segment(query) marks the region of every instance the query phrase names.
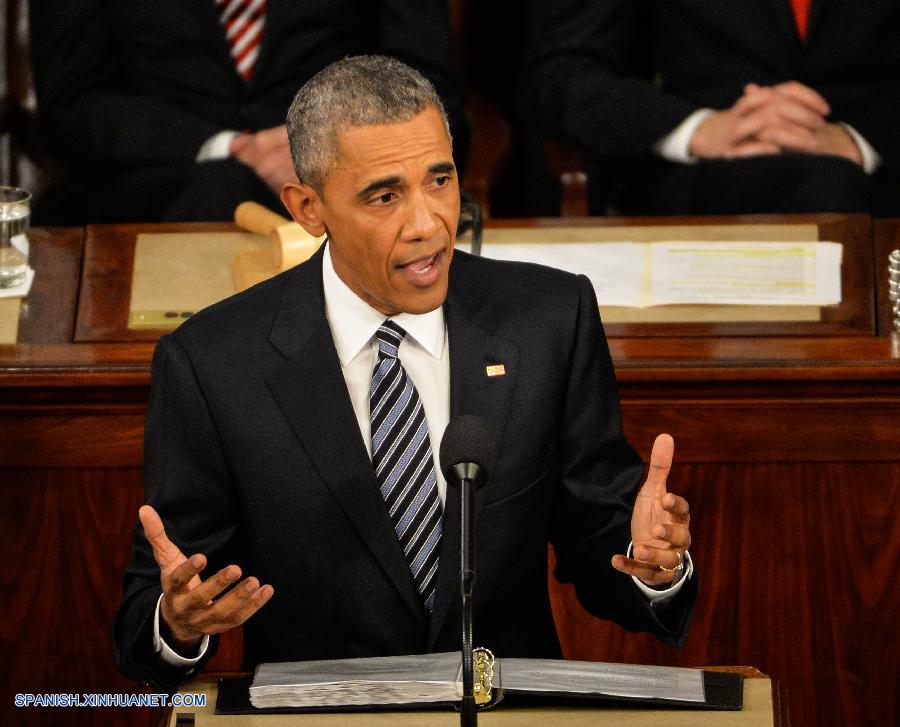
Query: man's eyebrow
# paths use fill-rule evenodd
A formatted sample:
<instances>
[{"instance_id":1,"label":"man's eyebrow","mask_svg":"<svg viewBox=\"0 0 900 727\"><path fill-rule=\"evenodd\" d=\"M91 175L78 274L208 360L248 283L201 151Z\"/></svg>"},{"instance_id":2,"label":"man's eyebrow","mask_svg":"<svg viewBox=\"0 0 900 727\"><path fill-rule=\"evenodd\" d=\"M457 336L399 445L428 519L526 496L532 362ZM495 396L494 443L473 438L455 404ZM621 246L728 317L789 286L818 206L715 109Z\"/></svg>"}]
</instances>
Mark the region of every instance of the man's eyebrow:
<instances>
[{"instance_id":1,"label":"man's eyebrow","mask_svg":"<svg viewBox=\"0 0 900 727\"><path fill-rule=\"evenodd\" d=\"M399 176L392 176L374 180L357 193L357 198L364 199L377 190L392 187L398 186L402 181Z\"/></svg>"},{"instance_id":2,"label":"man's eyebrow","mask_svg":"<svg viewBox=\"0 0 900 727\"><path fill-rule=\"evenodd\" d=\"M378 190L398 186L403 182L401 176L389 176L372 181L356 194L357 198L364 199ZM443 161L431 165L428 169L428 174L446 174L455 172L455 165L449 161Z\"/></svg>"},{"instance_id":3,"label":"man's eyebrow","mask_svg":"<svg viewBox=\"0 0 900 727\"><path fill-rule=\"evenodd\" d=\"M455 172L455 165L449 161L445 161L434 164L430 166L428 170L430 174L435 174L450 173Z\"/></svg>"}]
</instances>

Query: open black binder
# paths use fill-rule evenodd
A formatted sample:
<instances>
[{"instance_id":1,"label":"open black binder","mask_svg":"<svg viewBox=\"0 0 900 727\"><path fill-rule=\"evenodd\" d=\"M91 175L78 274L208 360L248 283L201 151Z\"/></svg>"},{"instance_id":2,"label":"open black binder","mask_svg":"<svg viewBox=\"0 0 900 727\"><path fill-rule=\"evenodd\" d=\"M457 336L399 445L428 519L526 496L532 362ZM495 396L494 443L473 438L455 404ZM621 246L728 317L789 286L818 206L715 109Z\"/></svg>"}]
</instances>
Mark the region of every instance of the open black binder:
<instances>
[{"instance_id":1,"label":"open black binder","mask_svg":"<svg viewBox=\"0 0 900 727\"><path fill-rule=\"evenodd\" d=\"M626 696L600 692L567 691L564 677L560 676L559 686L555 682L548 692L546 685L534 690L521 687L510 688L503 685L502 659L498 659L495 668L496 678L490 703L479 706L481 710L490 709L502 703L511 707L543 707L610 704L620 708L625 704L638 708L650 706L661 708L734 711L741 710L743 705L743 677L739 674L694 670L687 670L696 685L697 679L693 674L699 673L702 679L702 701L665 697L665 698ZM216 705L216 714L280 714L299 713L437 710L458 709L459 703L453 700L406 703L397 701L387 704L367 704L315 706L286 706L258 708L251 705L249 692L253 677L234 680L220 680ZM509 664L516 663L519 670L530 667L532 663L539 668L543 660L510 660ZM636 667L642 669L665 671L665 667ZM586 664L583 662L557 662L565 665ZM598 669L602 666L620 666L625 669L634 668L627 665L598 665Z\"/></svg>"}]
</instances>

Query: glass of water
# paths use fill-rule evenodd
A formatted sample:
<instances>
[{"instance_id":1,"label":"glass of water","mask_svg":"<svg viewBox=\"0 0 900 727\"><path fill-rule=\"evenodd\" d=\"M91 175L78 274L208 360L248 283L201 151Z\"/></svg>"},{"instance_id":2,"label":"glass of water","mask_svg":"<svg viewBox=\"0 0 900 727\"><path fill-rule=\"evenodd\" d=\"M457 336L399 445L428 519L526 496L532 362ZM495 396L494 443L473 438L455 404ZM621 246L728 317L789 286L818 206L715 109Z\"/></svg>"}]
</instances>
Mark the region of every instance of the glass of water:
<instances>
[{"instance_id":1,"label":"glass of water","mask_svg":"<svg viewBox=\"0 0 900 727\"><path fill-rule=\"evenodd\" d=\"M29 223L31 194L25 190L17 187L0 186L0 288L8 288L18 286L25 281L28 264L28 243L26 235Z\"/></svg>"}]
</instances>

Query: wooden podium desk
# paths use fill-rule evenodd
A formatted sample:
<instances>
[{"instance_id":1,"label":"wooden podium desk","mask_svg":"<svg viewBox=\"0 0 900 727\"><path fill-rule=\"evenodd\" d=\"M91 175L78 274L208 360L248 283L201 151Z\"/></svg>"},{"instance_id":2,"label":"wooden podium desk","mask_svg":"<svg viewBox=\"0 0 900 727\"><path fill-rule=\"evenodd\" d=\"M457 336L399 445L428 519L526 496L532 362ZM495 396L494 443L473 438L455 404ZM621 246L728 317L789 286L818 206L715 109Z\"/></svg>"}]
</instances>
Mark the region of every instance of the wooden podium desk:
<instances>
[{"instance_id":1,"label":"wooden podium desk","mask_svg":"<svg viewBox=\"0 0 900 727\"><path fill-rule=\"evenodd\" d=\"M580 609L570 588L550 581L558 631L568 658L671 665L754 664L784 686L791 725L894 724L897 716L900 657L894 647L900 595L900 343L890 335L886 272L887 251L900 245L900 220L873 221L863 216L776 217L504 221L491 230L522 226L557 238L559 224L625 228L637 237L658 225L689 225L734 232L734 225L773 226L844 243L843 303L823 310L819 323L610 324L608 330L619 382L626 433L645 458L656 433L668 430L677 440L671 488L689 498L693 515L694 554L701 580L701 596L687 643L681 651L594 619ZM130 692L140 687L119 676L111 659L110 631L141 497L142 437L152 351L159 332L126 328L136 233L233 229L230 225L125 226L32 230L35 287L20 312L15 343L0 344L0 556L0 723L45 724L46 712L13 708L14 692ZM240 633L225 640L211 668L232 669L239 667ZM152 712L103 710L104 724L151 724ZM87 709L65 713L70 722L89 724L102 719Z\"/></svg>"},{"instance_id":2,"label":"wooden podium desk","mask_svg":"<svg viewBox=\"0 0 900 727\"><path fill-rule=\"evenodd\" d=\"M713 711L649 708L581 705L570 707L536 708L517 708L501 704L497 708L478 713L478 723L487 727L593 727L597 725L615 725L621 727L790 727L786 717L781 710L777 694L769 678L753 668L728 668L744 675L744 705L741 711ZM205 707L183 707L166 709L158 727L304 727L453 727L460 724L459 712L450 711L352 712L351 713L226 715L215 715L216 679L205 676L183 687L180 693L201 694L207 698Z\"/></svg>"}]
</instances>

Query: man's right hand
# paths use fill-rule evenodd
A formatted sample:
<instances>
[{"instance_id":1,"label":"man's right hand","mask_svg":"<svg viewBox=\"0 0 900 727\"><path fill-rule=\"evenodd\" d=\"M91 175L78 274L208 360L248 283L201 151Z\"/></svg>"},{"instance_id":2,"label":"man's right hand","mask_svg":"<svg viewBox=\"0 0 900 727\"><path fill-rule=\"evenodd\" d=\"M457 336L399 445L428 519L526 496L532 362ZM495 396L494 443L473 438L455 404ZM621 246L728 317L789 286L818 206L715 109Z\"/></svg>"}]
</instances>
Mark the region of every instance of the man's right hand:
<instances>
[{"instance_id":1,"label":"man's right hand","mask_svg":"<svg viewBox=\"0 0 900 727\"><path fill-rule=\"evenodd\" d=\"M186 654L195 652L203 637L224 632L243 623L268 601L275 592L271 585L261 586L256 578L249 577L240 582L241 570L237 565L229 565L203 582L198 574L207 566L206 557L199 553L188 558L167 537L161 518L151 505L143 505L139 511L139 517L161 572L161 583L164 594L160 605L161 627L164 639L169 646L178 652ZM233 584L237 584L223 596L213 600Z\"/></svg>"},{"instance_id":2,"label":"man's right hand","mask_svg":"<svg viewBox=\"0 0 900 727\"><path fill-rule=\"evenodd\" d=\"M298 181L293 166L286 125L282 125L272 128L241 134L232 141L230 147L231 154L239 161L252 169L260 179L264 182L278 195L285 183Z\"/></svg>"}]
</instances>

